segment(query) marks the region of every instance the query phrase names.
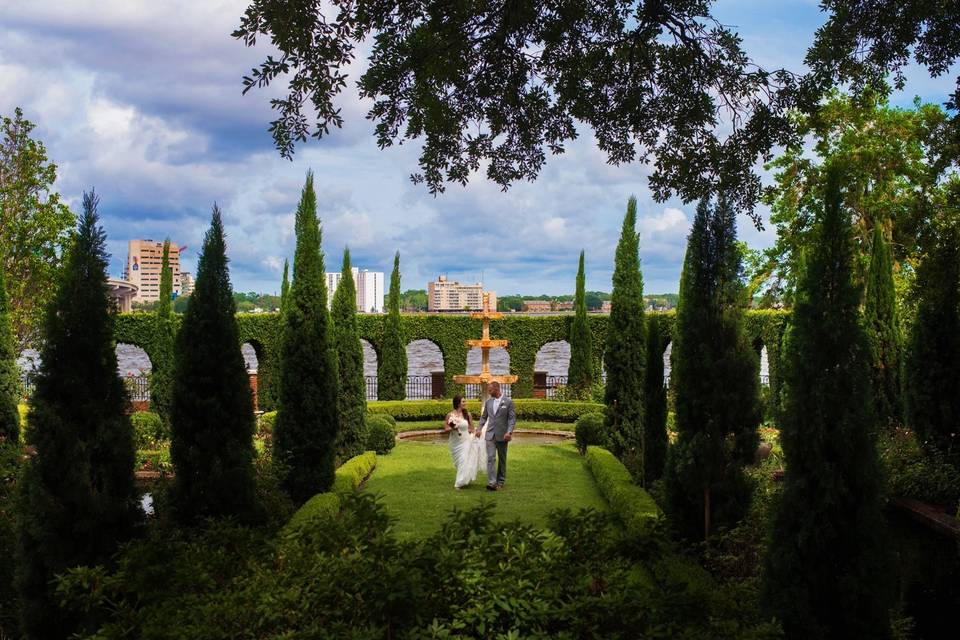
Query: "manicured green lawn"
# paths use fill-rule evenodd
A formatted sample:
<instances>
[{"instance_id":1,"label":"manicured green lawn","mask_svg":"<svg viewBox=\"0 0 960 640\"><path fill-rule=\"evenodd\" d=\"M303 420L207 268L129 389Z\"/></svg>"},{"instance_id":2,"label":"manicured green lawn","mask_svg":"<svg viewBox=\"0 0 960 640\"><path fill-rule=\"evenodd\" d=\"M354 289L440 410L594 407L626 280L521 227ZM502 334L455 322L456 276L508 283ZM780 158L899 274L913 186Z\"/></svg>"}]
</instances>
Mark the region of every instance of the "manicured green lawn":
<instances>
[{"instance_id":1,"label":"manicured green lawn","mask_svg":"<svg viewBox=\"0 0 960 640\"><path fill-rule=\"evenodd\" d=\"M573 432L575 427L575 423L542 422L534 421L518 421L516 425L516 429L530 429L543 430L564 431ZM433 420L429 421L397 421L395 430L399 433L410 431L441 429L443 425L441 420Z\"/></svg>"},{"instance_id":2,"label":"manicured green lawn","mask_svg":"<svg viewBox=\"0 0 960 640\"><path fill-rule=\"evenodd\" d=\"M423 537L436 531L453 508L467 509L484 501L493 502L497 519L505 521L517 520L544 527L547 513L558 508L569 508L575 511L587 507L607 511L607 505L573 444L536 445L530 444L515 444L509 447L507 484L504 490L496 493L486 491L482 474L475 483L459 491L453 488L455 473L447 445L401 441L389 455L378 456L376 469L366 484L365 491L380 495L389 513L396 518L395 528L398 535L405 538Z\"/></svg>"}]
</instances>

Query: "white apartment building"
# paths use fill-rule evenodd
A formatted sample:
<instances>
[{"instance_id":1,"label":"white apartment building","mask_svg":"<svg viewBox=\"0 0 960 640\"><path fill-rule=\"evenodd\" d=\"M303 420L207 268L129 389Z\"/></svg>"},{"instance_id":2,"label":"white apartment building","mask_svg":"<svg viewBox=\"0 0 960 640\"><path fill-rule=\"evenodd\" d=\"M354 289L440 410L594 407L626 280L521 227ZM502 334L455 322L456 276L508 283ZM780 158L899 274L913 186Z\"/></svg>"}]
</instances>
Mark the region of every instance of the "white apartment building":
<instances>
[{"instance_id":1,"label":"white apartment building","mask_svg":"<svg viewBox=\"0 0 960 640\"><path fill-rule=\"evenodd\" d=\"M357 310L362 313L382 313L384 309L384 273L371 271L355 267L351 269L355 285ZM326 280L328 295L328 305L332 304L333 297L342 277L341 272L326 272Z\"/></svg>"},{"instance_id":2,"label":"white apartment building","mask_svg":"<svg viewBox=\"0 0 960 640\"><path fill-rule=\"evenodd\" d=\"M438 276L437 280L427 284L428 310L429 312L476 311L483 310L483 296L484 292L482 283L468 284L461 284L455 281L450 281L444 276ZM491 310L496 310L497 301L496 292L489 292Z\"/></svg>"}]
</instances>

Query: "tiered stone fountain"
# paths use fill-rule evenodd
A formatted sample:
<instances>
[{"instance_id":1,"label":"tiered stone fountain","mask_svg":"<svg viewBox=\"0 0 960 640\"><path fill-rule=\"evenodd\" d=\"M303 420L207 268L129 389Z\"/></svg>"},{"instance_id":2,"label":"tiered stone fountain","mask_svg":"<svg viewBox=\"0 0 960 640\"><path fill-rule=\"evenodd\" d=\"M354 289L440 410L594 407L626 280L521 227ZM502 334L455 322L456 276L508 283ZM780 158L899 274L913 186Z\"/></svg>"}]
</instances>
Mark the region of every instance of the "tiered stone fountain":
<instances>
[{"instance_id":1,"label":"tiered stone fountain","mask_svg":"<svg viewBox=\"0 0 960 640\"><path fill-rule=\"evenodd\" d=\"M498 319L502 317L502 313L491 311L489 293L483 293L483 308L481 312L471 314L473 318L482 319L482 337L478 340L466 340L466 346L480 348L482 356L481 365L481 371L479 375L457 375L452 379L459 384L479 384L481 389L481 408L489 397L489 384L496 381L502 384L511 384L517 381L518 375L492 375L489 368L489 351L493 348L506 348L510 341L491 339L489 332L489 324L491 319Z\"/></svg>"}]
</instances>

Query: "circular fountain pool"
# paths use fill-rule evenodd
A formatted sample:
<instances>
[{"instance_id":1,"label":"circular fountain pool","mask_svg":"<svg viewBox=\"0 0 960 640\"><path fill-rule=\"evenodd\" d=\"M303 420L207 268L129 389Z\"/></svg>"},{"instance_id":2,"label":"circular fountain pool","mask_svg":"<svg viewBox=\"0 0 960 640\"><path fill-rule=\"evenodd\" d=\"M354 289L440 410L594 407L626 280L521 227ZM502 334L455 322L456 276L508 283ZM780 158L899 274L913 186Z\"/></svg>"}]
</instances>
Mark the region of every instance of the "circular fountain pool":
<instances>
[{"instance_id":1,"label":"circular fountain pool","mask_svg":"<svg viewBox=\"0 0 960 640\"><path fill-rule=\"evenodd\" d=\"M527 444L540 445L556 444L574 440L574 433L570 432L539 430L518 430L513 433L512 444L529 445ZM415 431L402 433L397 436L401 441L424 442L434 444L447 444L450 436L441 430L430 430L426 431Z\"/></svg>"}]
</instances>

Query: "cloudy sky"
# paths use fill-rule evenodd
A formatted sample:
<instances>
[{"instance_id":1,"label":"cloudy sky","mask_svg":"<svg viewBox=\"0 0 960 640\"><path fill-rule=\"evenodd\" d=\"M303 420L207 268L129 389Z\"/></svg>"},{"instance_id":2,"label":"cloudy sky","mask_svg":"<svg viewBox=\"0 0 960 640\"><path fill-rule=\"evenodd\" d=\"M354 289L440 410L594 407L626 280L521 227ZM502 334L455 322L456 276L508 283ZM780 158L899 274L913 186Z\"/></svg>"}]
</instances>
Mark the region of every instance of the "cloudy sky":
<instances>
[{"instance_id":1,"label":"cloudy sky","mask_svg":"<svg viewBox=\"0 0 960 640\"><path fill-rule=\"evenodd\" d=\"M277 292L284 258L293 254L293 212L306 171L314 170L328 267L338 267L343 246L349 245L358 266L388 272L395 249L401 251L403 288L422 288L440 272L462 281L483 280L498 293L571 293L579 249L587 250L587 289L609 290L613 251L628 196L638 196L642 262L647 292L675 292L694 204L653 201L641 166L609 167L586 130L564 156L551 157L536 183L517 184L506 193L481 179L463 188L453 185L437 198L407 180L416 167L415 144L379 152L364 114L368 107L352 93L341 101L347 125L327 138L300 146L292 163L279 157L267 132L270 91L241 95L241 78L267 54L267 48L248 49L230 37L247 3L241 0L0 0L0 115L22 107L59 168L58 189L76 211L83 189L96 188L112 255L111 274L121 273L128 239L169 237L189 249L183 254L186 268L192 270L214 200L224 209L234 288L243 291ZM823 17L815 0L720 0L714 13L722 22L738 26L748 52L760 65L801 71L803 55ZM894 102L909 105L913 96L944 103L953 76L931 81L922 70L913 70L904 92ZM772 244L772 231L758 232L742 218L739 233L753 247Z\"/></svg>"}]
</instances>

